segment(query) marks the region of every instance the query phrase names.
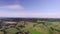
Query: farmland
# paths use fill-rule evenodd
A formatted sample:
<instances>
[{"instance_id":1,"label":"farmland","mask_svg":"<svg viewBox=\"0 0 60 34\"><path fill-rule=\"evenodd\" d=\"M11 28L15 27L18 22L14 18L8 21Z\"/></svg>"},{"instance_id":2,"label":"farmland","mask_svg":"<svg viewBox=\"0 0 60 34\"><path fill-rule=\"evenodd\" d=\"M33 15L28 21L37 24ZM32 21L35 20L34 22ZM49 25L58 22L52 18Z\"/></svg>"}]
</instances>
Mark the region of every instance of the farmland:
<instances>
[{"instance_id":1,"label":"farmland","mask_svg":"<svg viewBox=\"0 0 60 34\"><path fill-rule=\"evenodd\" d=\"M26 20L28 19L23 19L20 21L19 19L15 19L14 17L14 20L10 18L11 19L3 19L4 22L6 21L10 22L11 21L11 22L15 22L15 24L11 23L12 24L8 23L7 24L3 23L2 21L2 25L0 24L1 25L0 28L0 34L60 34L60 23L59 19L55 20L57 19L52 20L54 19L35 19L37 20L33 19L34 20L30 19ZM9 20L10 20L10 21L9 21Z\"/></svg>"}]
</instances>

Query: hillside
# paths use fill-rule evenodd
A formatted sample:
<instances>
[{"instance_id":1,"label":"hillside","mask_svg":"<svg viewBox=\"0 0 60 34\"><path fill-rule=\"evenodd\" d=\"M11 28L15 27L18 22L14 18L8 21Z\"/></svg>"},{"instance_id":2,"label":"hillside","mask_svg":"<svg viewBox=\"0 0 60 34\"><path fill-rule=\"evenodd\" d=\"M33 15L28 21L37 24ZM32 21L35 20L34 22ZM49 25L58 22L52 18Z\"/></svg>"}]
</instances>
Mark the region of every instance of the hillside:
<instances>
[{"instance_id":1,"label":"hillside","mask_svg":"<svg viewBox=\"0 0 60 34\"><path fill-rule=\"evenodd\" d=\"M0 33L3 34L60 34L60 20L59 22L60 19L53 19L49 18L51 19L43 18L38 18L40 19L36 18L3 18L2 20L1 18L0 25ZM10 24L11 21L12 24ZM14 21L15 24L13 24ZM9 22L9 23L8 24L8 22ZM6 25L6 23L7 23L7 24Z\"/></svg>"}]
</instances>

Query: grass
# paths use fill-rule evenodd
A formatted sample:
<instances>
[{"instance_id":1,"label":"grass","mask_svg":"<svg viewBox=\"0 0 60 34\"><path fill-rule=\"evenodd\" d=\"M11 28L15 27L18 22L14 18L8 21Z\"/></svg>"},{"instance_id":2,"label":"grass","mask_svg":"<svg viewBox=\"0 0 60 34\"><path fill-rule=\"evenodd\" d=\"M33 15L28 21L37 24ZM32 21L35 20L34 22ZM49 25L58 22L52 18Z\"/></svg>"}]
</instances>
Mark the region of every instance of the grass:
<instances>
[{"instance_id":1,"label":"grass","mask_svg":"<svg viewBox=\"0 0 60 34\"><path fill-rule=\"evenodd\" d=\"M0 32L0 34L4 34L4 32Z\"/></svg>"},{"instance_id":2,"label":"grass","mask_svg":"<svg viewBox=\"0 0 60 34\"><path fill-rule=\"evenodd\" d=\"M31 32L29 33L31 34L52 34L53 30L52 32L51 28L49 28L51 24L53 28L54 26L54 29L60 30L59 27L60 29L60 23L58 22L51 22L47 21L47 22L44 23L48 26L42 25L44 24L39 24L30 22L25 25L25 28L21 28L23 29L19 28L19 29L27 31ZM7 31L5 32L8 32L8 34L16 34L14 33L18 32L20 31L15 28L10 28L5 30ZM36 26L34 28L33 25L36 24ZM16 25L19 26L20 26L20 22L19 24ZM26 29L27 30L25 30L25 29ZM56 32L56 31L55 30L55 32ZM59 32L58 31L58 33L59 33Z\"/></svg>"},{"instance_id":3,"label":"grass","mask_svg":"<svg viewBox=\"0 0 60 34\"><path fill-rule=\"evenodd\" d=\"M15 28L10 28L5 31L11 34L14 34L19 31L20 30L18 30Z\"/></svg>"},{"instance_id":4,"label":"grass","mask_svg":"<svg viewBox=\"0 0 60 34\"><path fill-rule=\"evenodd\" d=\"M28 30L30 33L31 34L42 34L42 33L32 29L28 29Z\"/></svg>"},{"instance_id":5,"label":"grass","mask_svg":"<svg viewBox=\"0 0 60 34\"><path fill-rule=\"evenodd\" d=\"M51 32L49 30L46 26L44 26L43 24L36 24L36 26L34 28L33 25L34 25L34 23L28 23L28 25L26 27L30 27L30 28L26 28L26 31L28 29L28 31L30 31L31 34L50 34ZM30 29L31 28L31 29Z\"/></svg>"},{"instance_id":6,"label":"grass","mask_svg":"<svg viewBox=\"0 0 60 34\"><path fill-rule=\"evenodd\" d=\"M35 28L36 30L44 34L50 34L51 32L49 28L41 24L42 25L37 25Z\"/></svg>"}]
</instances>

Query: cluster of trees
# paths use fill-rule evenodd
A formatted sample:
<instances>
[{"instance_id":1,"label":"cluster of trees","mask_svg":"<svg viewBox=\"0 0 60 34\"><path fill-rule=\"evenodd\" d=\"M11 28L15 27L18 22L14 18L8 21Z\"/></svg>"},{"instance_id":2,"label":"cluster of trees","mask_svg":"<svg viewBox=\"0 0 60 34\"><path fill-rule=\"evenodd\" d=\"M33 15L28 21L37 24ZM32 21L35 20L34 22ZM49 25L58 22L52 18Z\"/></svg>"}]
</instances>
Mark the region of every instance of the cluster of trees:
<instances>
[{"instance_id":1,"label":"cluster of trees","mask_svg":"<svg viewBox=\"0 0 60 34\"><path fill-rule=\"evenodd\" d=\"M13 27L10 27L10 28L2 28L0 29L0 32L3 32L4 34L10 34L8 32L10 32L10 30L9 30L10 28L14 28L15 30L18 30L18 31L16 31L16 33L14 33L14 34L19 34L20 33L20 34L29 34L29 32L22 31L23 28L25 28L25 26L23 22L22 25L20 23L17 22ZM10 24L6 24L8 27ZM9 30L9 31L6 31L6 30ZM13 34L13 32L11 32ZM12 30L12 29L11 30Z\"/></svg>"}]
</instances>

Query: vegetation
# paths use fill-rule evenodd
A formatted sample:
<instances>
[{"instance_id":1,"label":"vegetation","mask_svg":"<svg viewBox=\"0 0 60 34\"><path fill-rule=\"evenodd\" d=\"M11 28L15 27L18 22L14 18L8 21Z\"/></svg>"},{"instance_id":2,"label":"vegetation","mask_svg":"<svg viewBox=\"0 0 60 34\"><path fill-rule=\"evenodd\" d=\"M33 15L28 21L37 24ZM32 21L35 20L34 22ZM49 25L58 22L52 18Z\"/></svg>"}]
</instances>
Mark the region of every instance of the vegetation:
<instances>
[{"instance_id":1,"label":"vegetation","mask_svg":"<svg viewBox=\"0 0 60 34\"><path fill-rule=\"evenodd\" d=\"M10 29L6 29L5 31L10 34L14 34L20 31L15 28L8 28Z\"/></svg>"},{"instance_id":2,"label":"vegetation","mask_svg":"<svg viewBox=\"0 0 60 34\"><path fill-rule=\"evenodd\" d=\"M18 19L16 24L10 24L6 27L0 28L0 34L60 34L60 21L47 20L39 20L35 21L33 20L28 21L30 20L24 21L18 21ZM13 19L13 21L14 21L14 20Z\"/></svg>"},{"instance_id":3,"label":"vegetation","mask_svg":"<svg viewBox=\"0 0 60 34\"><path fill-rule=\"evenodd\" d=\"M42 34L42 33L32 29L28 29L28 30L30 33L31 34Z\"/></svg>"}]
</instances>

